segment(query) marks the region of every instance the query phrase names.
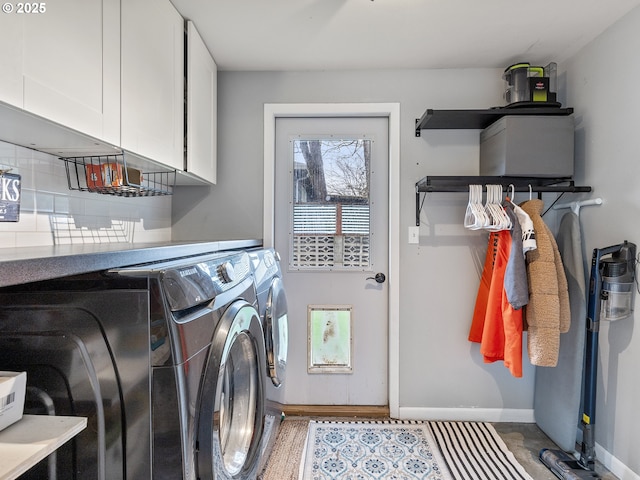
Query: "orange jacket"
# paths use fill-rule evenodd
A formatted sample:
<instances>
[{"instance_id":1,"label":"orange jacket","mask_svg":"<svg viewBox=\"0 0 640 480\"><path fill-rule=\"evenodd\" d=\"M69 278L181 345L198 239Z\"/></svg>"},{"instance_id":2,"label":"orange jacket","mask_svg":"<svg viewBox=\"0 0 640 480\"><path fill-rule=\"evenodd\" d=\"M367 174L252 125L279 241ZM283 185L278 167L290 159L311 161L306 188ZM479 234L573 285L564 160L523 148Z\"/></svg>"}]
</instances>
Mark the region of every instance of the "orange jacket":
<instances>
[{"instance_id":1,"label":"orange jacket","mask_svg":"<svg viewBox=\"0 0 640 480\"><path fill-rule=\"evenodd\" d=\"M484 267L476 300L472 322L469 335L469 340L480 344L480 351L484 358L485 363L491 363L502 359L505 365L514 377L522 377L522 309L515 310L508 301L504 288L504 276L511 249L511 236L509 231L491 232Z\"/></svg>"}]
</instances>

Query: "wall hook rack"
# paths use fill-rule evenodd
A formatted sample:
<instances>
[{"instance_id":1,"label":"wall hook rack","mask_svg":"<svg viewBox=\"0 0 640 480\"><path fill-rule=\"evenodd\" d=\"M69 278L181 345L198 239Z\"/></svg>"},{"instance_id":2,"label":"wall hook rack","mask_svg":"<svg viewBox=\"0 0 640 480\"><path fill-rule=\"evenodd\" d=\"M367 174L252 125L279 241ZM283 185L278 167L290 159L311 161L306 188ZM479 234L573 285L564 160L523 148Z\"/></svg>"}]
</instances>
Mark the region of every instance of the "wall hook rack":
<instances>
[{"instance_id":1,"label":"wall hook rack","mask_svg":"<svg viewBox=\"0 0 640 480\"><path fill-rule=\"evenodd\" d=\"M571 193L592 192L591 186L576 186L571 178L516 177L499 176L427 176L418 181L415 185L416 205L416 226L420 226L420 215L427 192L468 192L470 184L500 184L505 192L512 190L519 192L536 192L540 199L542 192L563 193L567 192Z\"/></svg>"}]
</instances>

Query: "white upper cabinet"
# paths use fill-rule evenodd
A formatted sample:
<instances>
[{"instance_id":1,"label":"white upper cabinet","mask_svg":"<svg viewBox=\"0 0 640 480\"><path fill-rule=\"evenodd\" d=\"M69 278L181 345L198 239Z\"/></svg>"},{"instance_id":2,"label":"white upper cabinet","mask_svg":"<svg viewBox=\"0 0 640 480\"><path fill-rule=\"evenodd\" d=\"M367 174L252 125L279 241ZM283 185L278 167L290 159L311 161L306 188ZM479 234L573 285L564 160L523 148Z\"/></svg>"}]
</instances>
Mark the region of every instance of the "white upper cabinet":
<instances>
[{"instance_id":1,"label":"white upper cabinet","mask_svg":"<svg viewBox=\"0 0 640 480\"><path fill-rule=\"evenodd\" d=\"M15 106L22 108L23 104L22 59L24 17L22 16L7 14L0 15L0 64L3 68L0 68L0 100Z\"/></svg>"},{"instance_id":2,"label":"white upper cabinet","mask_svg":"<svg viewBox=\"0 0 640 480\"><path fill-rule=\"evenodd\" d=\"M216 184L217 92L217 66L193 23L185 21L169 0L57 0L43 3L7 3L14 8L24 8L26 13L0 13L0 140L63 156L112 154L123 150L130 154L131 164L149 171L177 170L177 184Z\"/></svg>"},{"instance_id":3,"label":"white upper cabinet","mask_svg":"<svg viewBox=\"0 0 640 480\"><path fill-rule=\"evenodd\" d=\"M120 144L120 0L57 0L52 3L12 3L15 12L0 14L0 100L65 126L115 145ZM31 13L16 13L18 8L28 8ZM32 9L43 9L38 14Z\"/></svg>"},{"instance_id":4,"label":"white upper cabinet","mask_svg":"<svg viewBox=\"0 0 640 480\"><path fill-rule=\"evenodd\" d=\"M193 23L188 21L187 78L188 85L187 100L187 171L211 183L216 184L217 114L217 67L210 53L201 38Z\"/></svg>"},{"instance_id":5,"label":"white upper cabinet","mask_svg":"<svg viewBox=\"0 0 640 480\"><path fill-rule=\"evenodd\" d=\"M127 0L122 2L122 30L121 137L121 148L161 163L180 171L184 169L184 20L168 0Z\"/></svg>"}]
</instances>

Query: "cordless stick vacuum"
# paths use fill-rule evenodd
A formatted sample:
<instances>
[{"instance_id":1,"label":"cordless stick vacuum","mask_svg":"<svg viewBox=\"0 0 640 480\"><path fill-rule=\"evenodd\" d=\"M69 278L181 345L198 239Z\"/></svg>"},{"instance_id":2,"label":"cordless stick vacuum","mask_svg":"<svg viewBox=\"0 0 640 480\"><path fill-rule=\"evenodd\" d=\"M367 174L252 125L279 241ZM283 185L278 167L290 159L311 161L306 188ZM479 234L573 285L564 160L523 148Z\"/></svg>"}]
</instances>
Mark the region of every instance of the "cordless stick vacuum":
<instances>
[{"instance_id":1,"label":"cordless stick vacuum","mask_svg":"<svg viewBox=\"0 0 640 480\"><path fill-rule=\"evenodd\" d=\"M600 249L594 249L592 258L586 324L586 337L583 391L583 409L581 421L582 440L579 460L561 450L541 449L539 456L542 462L559 478L565 480L592 479L601 477L594 471L595 463L595 442L594 433L596 410L596 394L598 347L598 338L600 326L600 315L603 314L605 320L617 320L629 317L632 312L636 245L625 240L624 243Z\"/></svg>"}]
</instances>

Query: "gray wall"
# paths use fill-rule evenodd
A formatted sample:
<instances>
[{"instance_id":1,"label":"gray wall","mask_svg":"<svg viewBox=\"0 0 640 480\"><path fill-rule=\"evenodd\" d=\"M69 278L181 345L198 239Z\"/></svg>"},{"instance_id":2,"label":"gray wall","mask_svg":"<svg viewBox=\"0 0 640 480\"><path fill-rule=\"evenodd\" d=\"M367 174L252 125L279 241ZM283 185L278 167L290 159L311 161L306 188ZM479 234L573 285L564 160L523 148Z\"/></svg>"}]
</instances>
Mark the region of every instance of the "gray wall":
<instances>
[{"instance_id":1,"label":"gray wall","mask_svg":"<svg viewBox=\"0 0 640 480\"><path fill-rule=\"evenodd\" d=\"M260 236L262 231L263 107L265 103L326 102L399 102L401 106L401 174L400 329L401 335L400 406L413 414L424 416L426 410L466 409L476 413L485 410L531 412L534 370L527 364L524 378L514 379L502 364L484 364L476 346L469 343L467 337L487 239L487 233L466 231L462 225L467 199L467 194L429 194L422 215L420 245L408 245L406 231L415 221L415 182L426 175L474 175L478 173L478 131L424 131L421 139L414 136L415 120L428 108L484 108L502 104L501 69L479 69L475 70L430 70L338 72L219 72L219 184L207 192L179 191L174 198L174 211L178 212L174 226L174 239L217 239L219 230L229 237ZM290 321L306 323L306 310L289 312ZM290 340L306 344L306 335ZM306 358L301 356L290 361L305 364Z\"/></svg>"},{"instance_id":2,"label":"gray wall","mask_svg":"<svg viewBox=\"0 0 640 480\"><path fill-rule=\"evenodd\" d=\"M640 65L627 60L635 57L640 49L640 9L636 8L629 14L571 60L567 65L567 91L569 103L576 108L577 154L581 161L576 177L594 186L593 196L601 196L605 204L599 207L588 207L581 210L581 217L585 247L585 258L590 260L593 249L620 243L626 239L640 245L640 190L639 186L640 172L640 123L637 116L640 111L640 92L638 88ZM640 394L638 371L640 364L640 307L637 303L634 318L609 323L603 322L600 334L599 377L597 393L596 442L640 477L640 451L637 440L640 429L640 419L636 413ZM618 475L622 478L639 478L631 476Z\"/></svg>"},{"instance_id":3,"label":"gray wall","mask_svg":"<svg viewBox=\"0 0 640 480\"><path fill-rule=\"evenodd\" d=\"M423 138L414 138L414 122L427 108L457 109L483 108L502 104L501 69L475 70L426 70L347 72L219 72L219 185L211 188L179 189L174 198L174 240L260 237L262 233L263 129L263 103L287 102L399 102L401 106L401 239L406 239L407 227L414 223L414 183L425 175L475 175L478 171L478 131L423 131ZM495 411L525 413L532 409L534 370L526 360L523 378L513 379L501 363L484 364L476 346L466 340L486 246L486 234L467 231L461 226L467 201L465 194L434 193L427 196L421 218L420 245L402 242L400 254L400 330L401 334L400 405L408 413L471 412ZM599 196L606 202L600 207L589 207L582 210L586 264L594 247L603 247L628 239L640 244L640 228L637 221L640 205L637 114L640 104L637 82L640 67L632 61L640 45L640 9L634 11L570 61L561 65L561 101L576 110L576 183L594 186L593 194L568 196L566 200ZM640 337L632 319L602 327L599 365L597 438L599 458L625 478L637 478L640 468L636 438L640 423L634 407L640 397L637 367L640 363ZM290 322L306 322L306 312L290 312ZM544 217L553 230L558 225L554 211ZM291 338L291 342L306 342L306 338ZM516 201L524 201L526 194L517 194ZM305 362L306 358L291 358L291 362ZM544 195L548 205L555 196Z\"/></svg>"}]
</instances>

